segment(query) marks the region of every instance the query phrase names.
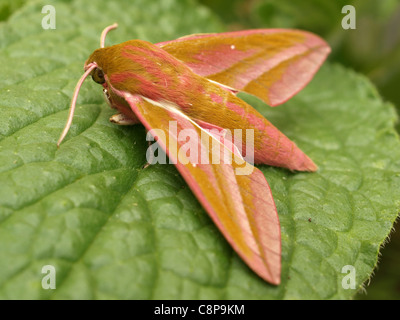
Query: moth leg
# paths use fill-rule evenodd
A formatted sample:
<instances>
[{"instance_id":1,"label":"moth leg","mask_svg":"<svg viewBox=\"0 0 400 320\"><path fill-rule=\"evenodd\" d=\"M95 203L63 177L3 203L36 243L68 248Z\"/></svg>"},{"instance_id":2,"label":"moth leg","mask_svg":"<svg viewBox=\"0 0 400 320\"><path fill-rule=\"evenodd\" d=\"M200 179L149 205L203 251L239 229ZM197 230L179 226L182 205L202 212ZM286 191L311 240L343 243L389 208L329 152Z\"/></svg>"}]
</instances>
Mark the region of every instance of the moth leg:
<instances>
[{"instance_id":1,"label":"moth leg","mask_svg":"<svg viewBox=\"0 0 400 320\"><path fill-rule=\"evenodd\" d=\"M107 103L111 108L116 109L121 112L110 117L110 122L120 125L131 125L135 124L140 123L130 108L123 99L114 94L107 87L103 87L103 94L104 98Z\"/></svg>"},{"instance_id":2,"label":"moth leg","mask_svg":"<svg viewBox=\"0 0 400 320\"><path fill-rule=\"evenodd\" d=\"M103 97L106 102L111 108L116 109L116 108L112 102L111 101L111 96L107 88L105 86L103 89Z\"/></svg>"},{"instance_id":3,"label":"moth leg","mask_svg":"<svg viewBox=\"0 0 400 320\"><path fill-rule=\"evenodd\" d=\"M135 120L122 113L118 113L110 117L110 122L120 125L130 125L137 124L137 120Z\"/></svg>"}]
</instances>

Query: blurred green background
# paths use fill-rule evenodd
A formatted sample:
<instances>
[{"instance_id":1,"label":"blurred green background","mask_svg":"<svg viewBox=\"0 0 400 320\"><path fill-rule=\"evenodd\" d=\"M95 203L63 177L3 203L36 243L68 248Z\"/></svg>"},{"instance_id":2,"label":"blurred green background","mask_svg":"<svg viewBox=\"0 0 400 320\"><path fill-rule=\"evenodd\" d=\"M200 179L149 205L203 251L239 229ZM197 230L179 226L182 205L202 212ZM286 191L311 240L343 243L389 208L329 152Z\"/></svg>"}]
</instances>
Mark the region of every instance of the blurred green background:
<instances>
[{"instance_id":1,"label":"blurred green background","mask_svg":"<svg viewBox=\"0 0 400 320\"><path fill-rule=\"evenodd\" d=\"M316 33L328 41L332 48L332 52L329 58L329 62L338 63L364 74L375 84L383 99L392 102L400 112L400 0L360 0L356 1L346 0L305 0L301 1L281 0L198 0L203 4L209 7L225 24L228 30L235 30L251 28L297 28L306 30ZM370 282L365 284L366 292L359 293L355 299L400 299L400 232L392 232L391 239L381 251L380 262ZM341 11L344 5L353 5L356 11L356 29L343 30L342 25L342 19L347 15ZM397 122L397 130L400 131L400 126Z\"/></svg>"}]
</instances>

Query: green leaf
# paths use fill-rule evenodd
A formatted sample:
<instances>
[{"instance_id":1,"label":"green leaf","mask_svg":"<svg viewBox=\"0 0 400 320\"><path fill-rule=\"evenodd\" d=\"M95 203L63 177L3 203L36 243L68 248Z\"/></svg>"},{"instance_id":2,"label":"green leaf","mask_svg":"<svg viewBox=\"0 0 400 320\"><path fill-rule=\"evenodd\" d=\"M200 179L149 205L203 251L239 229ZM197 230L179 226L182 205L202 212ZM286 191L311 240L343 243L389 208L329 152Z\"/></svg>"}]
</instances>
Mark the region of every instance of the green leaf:
<instances>
[{"instance_id":1,"label":"green leaf","mask_svg":"<svg viewBox=\"0 0 400 320\"><path fill-rule=\"evenodd\" d=\"M120 127L107 122L113 112L102 100L101 87L90 81L85 82L78 99L78 107L70 133L58 150L55 144L64 126L73 89L82 72L83 63L98 45L101 29L117 20L120 27L108 35L107 42L113 44L135 38L158 42L197 32L222 31L221 26L208 11L190 1L80 1L54 1L57 17L57 29L41 29L42 2L30 1L0 26L0 60L3 70L0 85L0 298L55 299L148 299L152 298L187 299L230 299L351 298L357 290L342 288L342 266L351 265L356 268L356 289L360 287L373 271L380 246L389 232L399 209L400 165L399 139L392 126L397 117L392 106L383 102L366 79L339 66L325 65L308 87L284 106L271 109L252 97L244 96L304 150L321 167L317 173L292 173L282 169L260 166L271 186L281 220L283 273L281 286L271 286L255 275L230 248L172 165L154 165L142 170L146 150L145 131L142 126ZM56 289L42 289L42 266L51 265L56 268Z\"/></svg>"},{"instance_id":2,"label":"green leaf","mask_svg":"<svg viewBox=\"0 0 400 320\"><path fill-rule=\"evenodd\" d=\"M400 248L400 234L398 231L390 234L390 242L383 247L377 272L373 276L371 285L366 288L367 290L360 293L356 298L362 300L400 300L400 276L399 272L400 258L399 254ZM398 230L398 222L395 226L396 230Z\"/></svg>"}]
</instances>

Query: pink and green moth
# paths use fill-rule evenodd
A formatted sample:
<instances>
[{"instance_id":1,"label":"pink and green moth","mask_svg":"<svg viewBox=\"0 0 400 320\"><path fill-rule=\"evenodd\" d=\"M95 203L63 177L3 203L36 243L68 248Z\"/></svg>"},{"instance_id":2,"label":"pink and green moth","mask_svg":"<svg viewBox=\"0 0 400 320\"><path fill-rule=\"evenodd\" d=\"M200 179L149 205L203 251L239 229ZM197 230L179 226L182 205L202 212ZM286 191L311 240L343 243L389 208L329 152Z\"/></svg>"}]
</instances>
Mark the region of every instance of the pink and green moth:
<instances>
[{"instance_id":1,"label":"pink and green moth","mask_svg":"<svg viewBox=\"0 0 400 320\"><path fill-rule=\"evenodd\" d=\"M271 106L279 105L301 90L312 78L331 50L327 43L315 35L305 31L284 29L261 29L209 34L196 34L156 44L141 40L132 40L108 47L104 46L106 33L118 26L115 24L104 29L101 35L100 48L94 51L84 65L85 72L76 86L72 99L68 121L58 143L58 147L66 135L71 125L79 89L87 76L91 75L95 82L102 84L105 97L110 106L120 112L109 119L119 125L142 123L147 130L160 129L167 134L153 137L173 162L193 193L232 247L249 267L262 278L272 284L279 285L281 276L281 239L279 219L270 188L262 172L249 164L252 169L249 174L236 174L243 162L240 151L246 149L245 133L234 148L225 137L225 131L239 129L252 129L254 153L254 163L282 167L295 171L317 171L317 166L297 146L251 106L236 96L237 91L243 91L258 97ZM179 134L188 128L194 133L202 158L208 160L194 164L189 155L178 151L186 142L179 138ZM229 151L233 160L214 164L211 157L222 150ZM204 140L204 136L222 145L219 151L209 148L199 148L210 142ZM175 130L171 130L169 125L172 120L176 122ZM210 134L210 129L217 129L218 134Z\"/></svg>"}]
</instances>

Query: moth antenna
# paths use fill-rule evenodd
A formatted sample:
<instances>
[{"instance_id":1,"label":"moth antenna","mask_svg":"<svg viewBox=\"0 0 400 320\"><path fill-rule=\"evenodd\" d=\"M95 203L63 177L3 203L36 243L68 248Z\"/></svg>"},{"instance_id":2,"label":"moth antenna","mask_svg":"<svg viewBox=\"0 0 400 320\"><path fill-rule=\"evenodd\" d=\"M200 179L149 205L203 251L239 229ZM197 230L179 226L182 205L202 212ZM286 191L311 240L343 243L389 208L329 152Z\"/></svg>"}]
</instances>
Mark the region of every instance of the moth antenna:
<instances>
[{"instance_id":1,"label":"moth antenna","mask_svg":"<svg viewBox=\"0 0 400 320\"><path fill-rule=\"evenodd\" d=\"M74 92L70 107L69 115L66 124L62 133L57 143L57 147L59 147L61 143L67 134L71 126L77 100L78 94L83 82L92 71L94 69L97 67L97 63L91 63L86 66L86 68L87 68L85 72L79 80L74 90Z\"/></svg>"},{"instance_id":2,"label":"moth antenna","mask_svg":"<svg viewBox=\"0 0 400 320\"><path fill-rule=\"evenodd\" d=\"M103 48L104 48L105 40L106 36L109 31L114 29L118 27L118 25L119 24L115 23L114 24L107 27L102 31L100 39L100 47Z\"/></svg>"}]
</instances>

